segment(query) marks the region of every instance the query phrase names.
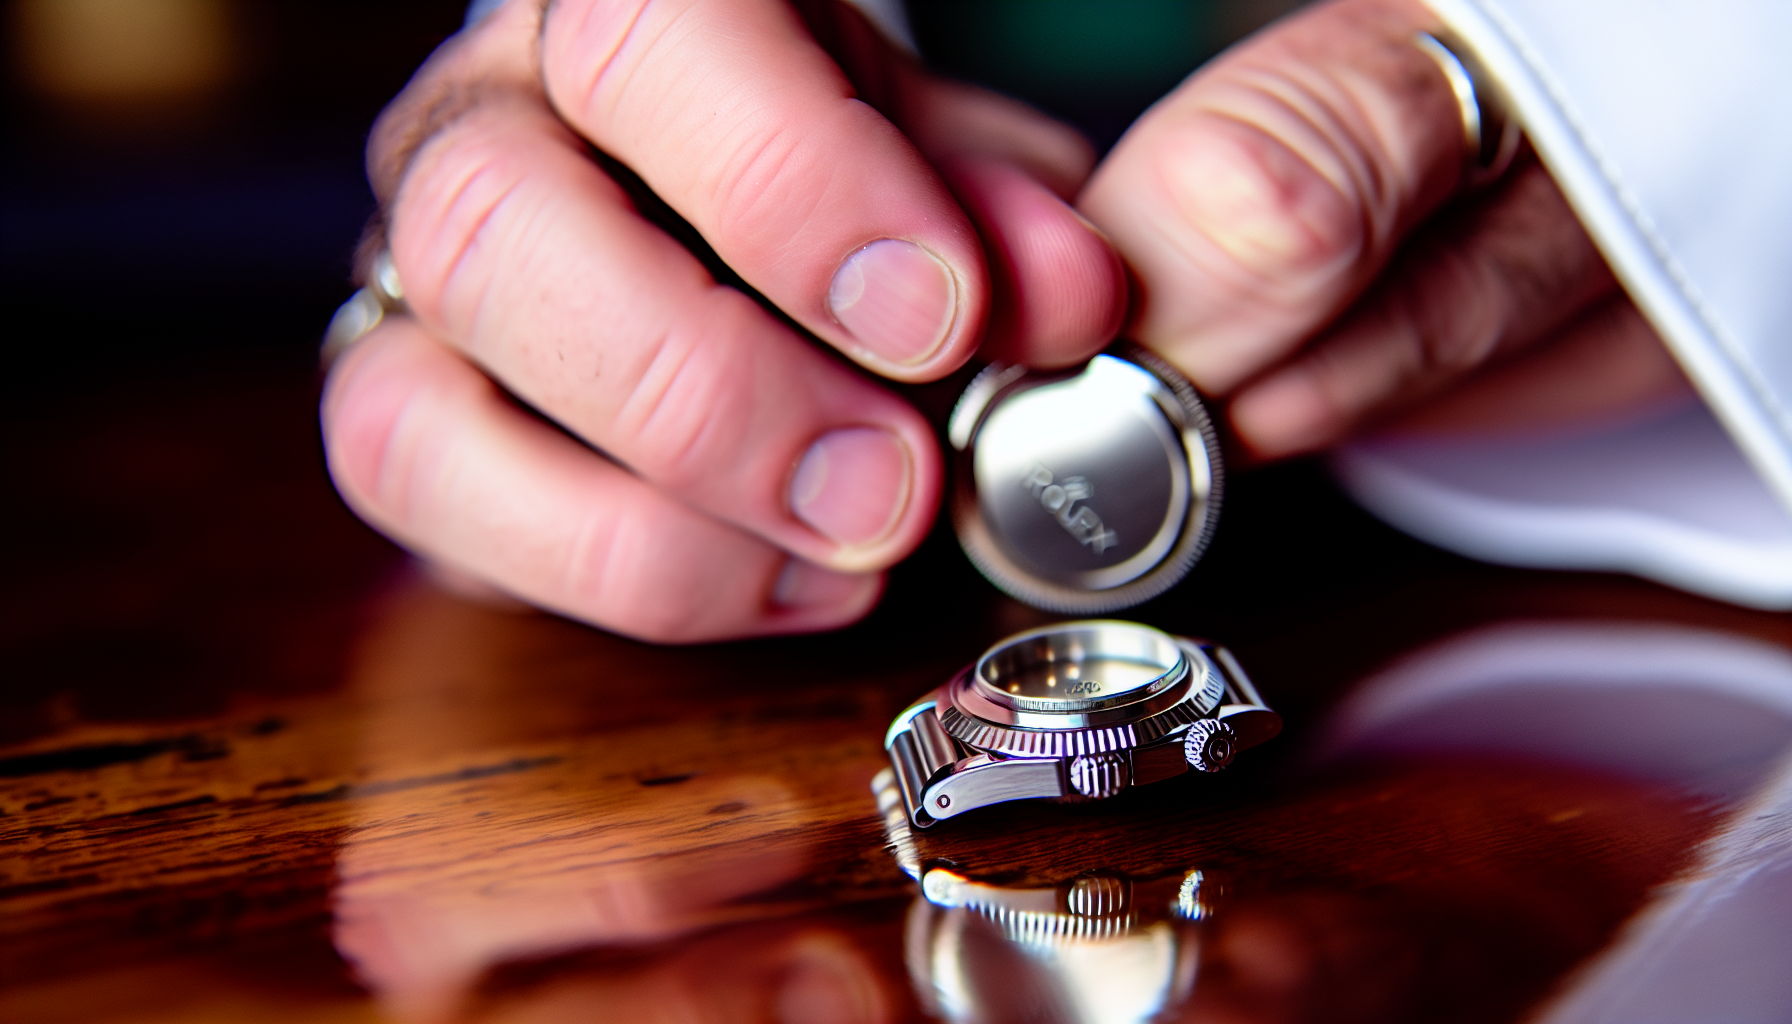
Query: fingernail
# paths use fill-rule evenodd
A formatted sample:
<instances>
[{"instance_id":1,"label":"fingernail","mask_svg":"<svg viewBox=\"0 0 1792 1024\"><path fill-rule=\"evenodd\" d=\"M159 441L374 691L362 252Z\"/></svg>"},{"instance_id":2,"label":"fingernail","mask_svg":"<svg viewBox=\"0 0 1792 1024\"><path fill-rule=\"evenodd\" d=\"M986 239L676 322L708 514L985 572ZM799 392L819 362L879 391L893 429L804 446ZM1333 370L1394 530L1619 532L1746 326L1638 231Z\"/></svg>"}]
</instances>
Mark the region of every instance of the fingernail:
<instances>
[{"instance_id":1,"label":"fingernail","mask_svg":"<svg viewBox=\"0 0 1792 1024\"><path fill-rule=\"evenodd\" d=\"M786 608L812 608L837 607L854 603L875 580L876 576L841 573L792 557L787 563L776 581L772 596L775 603Z\"/></svg>"},{"instance_id":2,"label":"fingernail","mask_svg":"<svg viewBox=\"0 0 1792 1024\"><path fill-rule=\"evenodd\" d=\"M858 427L836 430L824 435L805 453L788 487L792 512L819 533L845 546L864 546L887 536L904 512L909 495L911 467L908 450L894 434L882 428Z\"/></svg>"},{"instance_id":3,"label":"fingernail","mask_svg":"<svg viewBox=\"0 0 1792 1024\"><path fill-rule=\"evenodd\" d=\"M829 310L863 347L878 357L907 366L921 363L937 351L944 342L956 318L958 297L955 281L947 265L926 250L905 240L881 239L858 250L836 271L828 293Z\"/></svg>"}]
</instances>

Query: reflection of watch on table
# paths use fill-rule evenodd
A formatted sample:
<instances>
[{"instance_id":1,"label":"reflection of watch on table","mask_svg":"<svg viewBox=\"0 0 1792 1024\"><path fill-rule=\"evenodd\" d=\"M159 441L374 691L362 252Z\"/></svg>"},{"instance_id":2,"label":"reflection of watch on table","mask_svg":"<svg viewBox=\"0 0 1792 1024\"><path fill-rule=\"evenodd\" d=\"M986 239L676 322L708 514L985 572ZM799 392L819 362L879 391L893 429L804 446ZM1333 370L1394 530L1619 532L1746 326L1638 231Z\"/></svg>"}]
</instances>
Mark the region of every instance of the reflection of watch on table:
<instances>
[{"instance_id":1,"label":"reflection of watch on table","mask_svg":"<svg viewBox=\"0 0 1792 1024\"><path fill-rule=\"evenodd\" d=\"M1271 739L1281 728L1281 717L1266 706L1229 652L1218 646L1172 636L1144 625L1115 621L1083 621L1036 629L1008 638L896 718L884 740L909 819L918 829L992 803L1031 798L1104 798L1195 769L1211 772L1227 767L1236 751Z\"/></svg>"},{"instance_id":2,"label":"reflection of watch on table","mask_svg":"<svg viewBox=\"0 0 1792 1024\"><path fill-rule=\"evenodd\" d=\"M980 882L943 867L932 867L921 878L922 895L908 914L905 942L910 975L925 1008L948 1021L1037 1020L1151 1021L1188 1000L1198 971L1201 921L1211 913L1209 885L1199 869L1141 881L1111 874L1087 875L1055 886L1030 888Z\"/></svg>"},{"instance_id":3,"label":"reflection of watch on table","mask_svg":"<svg viewBox=\"0 0 1792 1024\"><path fill-rule=\"evenodd\" d=\"M981 858L962 848L946 859L923 855L909 826L893 770L885 768L872 783L899 866L920 883L920 893L906 917L905 959L918 996L927 1011L948 1021L1041 1020L1154 1020L1185 1002L1193 988L1202 946L1201 930L1212 917L1226 887L1206 871L1194 868L1165 871L1159 866L1138 875L1108 865L1100 843L1078 849L1087 858L1067 870L1060 862L1039 873L1037 859L1008 848ZM1044 859L1058 862L1058 844L1046 844L1033 852L1055 851Z\"/></svg>"}]
</instances>

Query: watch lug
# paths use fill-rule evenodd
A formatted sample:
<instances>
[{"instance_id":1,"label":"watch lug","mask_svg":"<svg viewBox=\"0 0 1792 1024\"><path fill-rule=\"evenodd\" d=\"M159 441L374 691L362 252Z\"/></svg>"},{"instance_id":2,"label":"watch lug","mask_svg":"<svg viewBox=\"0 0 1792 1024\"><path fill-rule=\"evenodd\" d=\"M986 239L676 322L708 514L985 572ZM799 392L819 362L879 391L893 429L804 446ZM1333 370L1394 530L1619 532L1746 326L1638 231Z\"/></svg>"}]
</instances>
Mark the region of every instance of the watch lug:
<instances>
[{"instance_id":1,"label":"watch lug","mask_svg":"<svg viewBox=\"0 0 1792 1024\"><path fill-rule=\"evenodd\" d=\"M1067 794L1062 763L1058 759L1001 758L980 754L960 761L930 784L922 795L919 809L928 819L923 825L920 814L915 816L916 823L925 828L935 820L953 817L970 810L1013 800L1062 797Z\"/></svg>"},{"instance_id":2,"label":"watch lug","mask_svg":"<svg viewBox=\"0 0 1792 1024\"><path fill-rule=\"evenodd\" d=\"M1228 724L1236 733L1238 749L1250 748L1271 739L1282 730L1281 716L1266 705L1251 681L1229 650L1216 644L1201 644L1202 648L1221 670L1226 682L1226 702L1218 709L1217 717Z\"/></svg>"},{"instance_id":3,"label":"watch lug","mask_svg":"<svg viewBox=\"0 0 1792 1024\"><path fill-rule=\"evenodd\" d=\"M1281 731L1282 721L1279 714L1261 705L1228 704L1220 708L1217 717L1231 726L1237 737L1238 749L1250 748L1271 739Z\"/></svg>"}]
</instances>

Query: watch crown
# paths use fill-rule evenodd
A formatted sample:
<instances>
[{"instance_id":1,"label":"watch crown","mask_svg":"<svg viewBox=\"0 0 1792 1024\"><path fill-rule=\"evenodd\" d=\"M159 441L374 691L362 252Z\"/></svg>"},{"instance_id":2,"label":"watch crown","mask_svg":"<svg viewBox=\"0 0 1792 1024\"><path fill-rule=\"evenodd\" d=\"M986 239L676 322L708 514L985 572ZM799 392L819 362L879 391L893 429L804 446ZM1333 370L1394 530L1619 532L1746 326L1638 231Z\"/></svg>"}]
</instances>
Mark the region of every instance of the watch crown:
<instances>
[{"instance_id":1,"label":"watch crown","mask_svg":"<svg viewBox=\"0 0 1792 1024\"><path fill-rule=\"evenodd\" d=\"M1070 780L1073 788L1084 796L1096 799L1112 797L1127 787L1130 781L1130 772L1124 759L1119 755L1112 753L1101 753L1075 757L1069 768Z\"/></svg>"},{"instance_id":2,"label":"watch crown","mask_svg":"<svg viewBox=\"0 0 1792 1024\"><path fill-rule=\"evenodd\" d=\"M1200 719L1190 725L1184 740L1184 755L1189 765L1194 769L1206 772L1215 772L1229 766L1237 749L1237 736L1231 725L1216 719Z\"/></svg>"}]
</instances>

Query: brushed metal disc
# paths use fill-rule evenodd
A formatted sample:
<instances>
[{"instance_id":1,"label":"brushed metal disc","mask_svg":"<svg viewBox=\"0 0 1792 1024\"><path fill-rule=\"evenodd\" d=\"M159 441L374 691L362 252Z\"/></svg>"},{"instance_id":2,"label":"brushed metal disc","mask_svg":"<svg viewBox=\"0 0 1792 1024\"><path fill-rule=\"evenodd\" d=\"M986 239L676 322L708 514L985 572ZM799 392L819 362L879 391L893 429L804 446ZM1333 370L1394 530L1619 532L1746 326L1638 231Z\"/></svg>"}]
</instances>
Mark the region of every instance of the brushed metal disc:
<instances>
[{"instance_id":1,"label":"brushed metal disc","mask_svg":"<svg viewBox=\"0 0 1792 1024\"><path fill-rule=\"evenodd\" d=\"M1200 557L1217 522L1222 476L1217 438L1206 410L1188 382L1148 350L1129 344L1112 349L1071 372L1039 373L994 364L977 377L962 396L948 430L958 454L952 511L962 546L979 569L1003 590L1037 606L1077 614L1121 609L1150 598L1178 582Z\"/></svg>"}]
</instances>

